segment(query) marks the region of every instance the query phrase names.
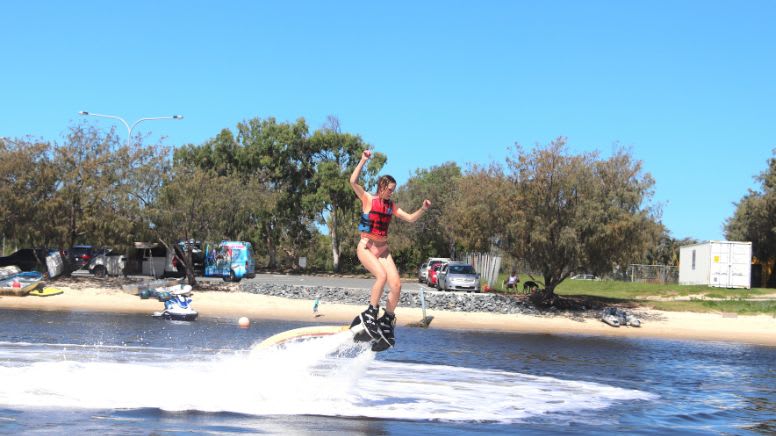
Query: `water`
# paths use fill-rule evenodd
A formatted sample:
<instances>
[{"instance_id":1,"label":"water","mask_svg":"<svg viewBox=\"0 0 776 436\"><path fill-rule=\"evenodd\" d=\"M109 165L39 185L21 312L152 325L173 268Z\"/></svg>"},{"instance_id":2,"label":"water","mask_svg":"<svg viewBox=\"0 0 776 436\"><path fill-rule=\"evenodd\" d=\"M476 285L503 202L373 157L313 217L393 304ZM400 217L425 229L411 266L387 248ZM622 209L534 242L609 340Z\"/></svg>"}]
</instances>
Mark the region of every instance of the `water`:
<instances>
[{"instance_id":1,"label":"water","mask_svg":"<svg viewBox=\"0 0 776 436\"><path fill-rule=\"evenodd\" d=\"M346 334L272 350L256 350L255 345L273 334L307 324L287 322L254 322L250 329L238 329L235 320L201 320L191 323L159 320L140 315L14 311L0 310L0 433L199 434L412 434L599 434L612 431L641 434L773 434L776 430L776 348L705 342L461 332L399 327L399 348L378 355L353 343Z\"/></svg>"}]
</instances>

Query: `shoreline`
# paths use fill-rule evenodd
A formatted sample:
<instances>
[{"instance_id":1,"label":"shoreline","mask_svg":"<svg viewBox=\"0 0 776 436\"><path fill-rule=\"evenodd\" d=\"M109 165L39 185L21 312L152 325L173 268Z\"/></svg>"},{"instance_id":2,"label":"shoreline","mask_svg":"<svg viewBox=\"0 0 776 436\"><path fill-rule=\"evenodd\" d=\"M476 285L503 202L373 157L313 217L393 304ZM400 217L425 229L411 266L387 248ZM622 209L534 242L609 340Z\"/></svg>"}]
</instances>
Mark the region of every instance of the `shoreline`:
<instances>
[{"instance_id":1,"label":"shoreline","mask_svg":"<svg viewBox=\"0 0 776 436\"><path fill-rule=\"evenodd\" d=\"M571 317L561 313L554 315L500 314L477 312L463 312L426 309L426 316L434 316L429 328L535 334L605 336L683 340L715 341L768 346L776 346L776 317L766 315L744 316L715 313L669 312L646 309L636 310L642 317L642 327L611 327L594 318ZM206 291L193 291L193 308L198 311L201 318L232 319L236 326L239 317L248 317L253 324L266 320L281 320L307 322L313 325L332 324L348 324L364 307L353 305L321 302L317 316L312 312L313 300L293 299L242 292L235 290ZM54 286L65 291L60 295L46 297L28 296L0 296L0 309L22 310L69 311L140 314L149 314L162 309L162 304L154 299L141 300L138 296L115 289L89 287L77 288L65 286ZM404 328L423 319L422 309L401 307L397 308L397 327Z\"/></svg>"}]
</instances>

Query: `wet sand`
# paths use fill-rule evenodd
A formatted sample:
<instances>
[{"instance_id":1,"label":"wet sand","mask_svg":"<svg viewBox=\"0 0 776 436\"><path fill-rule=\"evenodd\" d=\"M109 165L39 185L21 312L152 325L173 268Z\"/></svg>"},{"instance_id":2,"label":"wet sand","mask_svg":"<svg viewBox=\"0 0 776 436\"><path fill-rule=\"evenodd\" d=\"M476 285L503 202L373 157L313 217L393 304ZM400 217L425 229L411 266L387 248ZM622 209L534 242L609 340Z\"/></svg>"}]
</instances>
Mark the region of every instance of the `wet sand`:
<instances>
[{"instance_id":1,"label":"wet sand","mask_svg":"<svg viewBox=\"0 0 776 436\"><path fill-rule=\"evenodd\" d=\"M574 317L564 314L534 316L518 314L471 313L434 310L427 310L426 315L434 317L429 328L494 331L559 335L569 334L721 341L776 346L776 317L764 315L752 316L738 316L734 314L714 313L668 312L637 308L636 313L642 315L642 327L611 327L596 319ZM262 320L275 319L309 322L313 324L347 324L364 308L358 306L320 302L318 314L313 313L313 301L290 299L240 292L234 284L231 291L194 291L192 307L198 311L201 317L237 320L241 317L247 317L254 323ZM0 309L71 311L89 311L119 313L143 313L150 314L163 308L161 303L154 299L145 300L116 288L86 287L71 287L56 285L64 294L47 297L28 296L24 297L0 296ZM421 309L398 307L397 314L399 327L418 322L423 316Z\"/></svg>"}]
</instances>

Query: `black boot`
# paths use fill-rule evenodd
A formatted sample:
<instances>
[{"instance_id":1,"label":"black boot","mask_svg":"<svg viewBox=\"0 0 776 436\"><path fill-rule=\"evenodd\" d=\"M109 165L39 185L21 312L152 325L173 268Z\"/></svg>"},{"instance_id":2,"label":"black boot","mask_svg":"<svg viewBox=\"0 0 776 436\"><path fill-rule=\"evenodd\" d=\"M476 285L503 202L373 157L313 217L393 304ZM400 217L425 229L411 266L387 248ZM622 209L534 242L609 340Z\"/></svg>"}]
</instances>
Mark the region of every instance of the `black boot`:
<instances>
[{"instance_id":1,"label":"black boot","mask_svg":"<svg viewBox=\"0 0 776 436\"><path fill-rule=\"evenodd\" d=\"M379 340L373 342L372 351L378 352L383 351L395 345L394 329L396 322L396 318L394 314L390 314L384 311L384 315L377 320L377 324L379 329Z\"/></svg>"},{"instance_id":2,"label":"black boot","mask_svg":"<svg viewBox=\"0 0 776 436\"><path fill-rule=\"evenodd\" d=\"M379 307L375 307L370 304L368 308L354 319L350 327L352 328L359 325L364 325L364 330L354 335L354 340L360 342L373 341L379 339L380 335L377 323L377 318Z\"/></svg>"}]
</instances>

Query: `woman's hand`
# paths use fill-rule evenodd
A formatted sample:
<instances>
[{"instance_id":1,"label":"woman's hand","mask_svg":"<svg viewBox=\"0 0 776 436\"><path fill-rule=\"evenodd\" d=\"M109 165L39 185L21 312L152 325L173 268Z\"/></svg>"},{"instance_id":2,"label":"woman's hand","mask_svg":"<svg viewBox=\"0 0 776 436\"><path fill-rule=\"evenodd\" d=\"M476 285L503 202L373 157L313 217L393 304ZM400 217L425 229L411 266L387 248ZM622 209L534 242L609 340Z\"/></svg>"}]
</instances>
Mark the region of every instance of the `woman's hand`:
<instances>
[{"instance_id":1,"label":"woman's hand","mask_svg":"<svg viewBox=\"0 0 776 436\"><path fill-rule=\"evenodd\" d=\"M372 154L371 150L367 149L362 152L362 156L361 158L366 160L370 159Z\"/></svg>"},{"instance_id":2,"label":"woman's hand","mask_svg":"<svg viewBox=\"0 0 776 436\"><path fill-rule=\"evenodd\" d=\"M429 209L431 205L431 201L427 199L426 198L423 202L422 208L425 210L427 210Z\"/></svg>"}]
</instances>

